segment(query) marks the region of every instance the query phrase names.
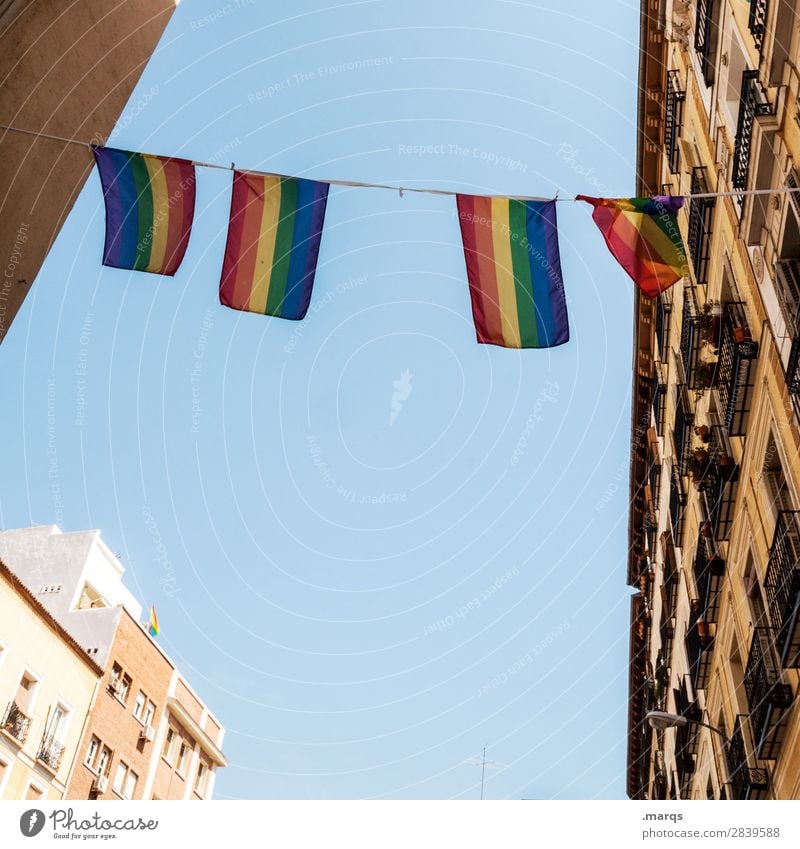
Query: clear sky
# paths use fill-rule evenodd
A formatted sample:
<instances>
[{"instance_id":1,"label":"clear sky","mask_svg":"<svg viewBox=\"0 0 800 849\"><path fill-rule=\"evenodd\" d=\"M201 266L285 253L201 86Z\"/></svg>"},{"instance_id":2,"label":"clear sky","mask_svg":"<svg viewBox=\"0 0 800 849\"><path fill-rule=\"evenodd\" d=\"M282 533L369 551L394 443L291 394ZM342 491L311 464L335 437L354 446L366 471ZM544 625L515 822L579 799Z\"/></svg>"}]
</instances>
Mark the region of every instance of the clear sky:
<instances>
[{"instance_id":1,"label":"clear sky","mask_svg":"<svg viewBox=\"0 0 800 849\"><path fill-rule=\"evenodd\" d=\"M487 746L486 798L618 798L624 796L629 593L625 581L633 285L609 256L584 204L559 203L560 239L572 341L552 351L513 351L475 344L454 199L367 189L331 188L312 307L302 324L240 313L219 307L217 294L230 198L230 172L201 169L198 178L197 214L185 261L174 279L101 267L104 206L96 173L88 181L0 352L0 436L3 442L0 524L5 528L57 522L66 530L97 528L126 566L128 582L144 603L158 605L163 645L228 729L224 747L232 763L216 782L219 798L478 798L481 769L470 762ZM299 0L288 5L248 0L183 0L117 126L115 146L321 179L352 179L480 193L629 195L634 192L638 4L632 0L479 0L457 3Z\"/></svg>"}]
</instances>

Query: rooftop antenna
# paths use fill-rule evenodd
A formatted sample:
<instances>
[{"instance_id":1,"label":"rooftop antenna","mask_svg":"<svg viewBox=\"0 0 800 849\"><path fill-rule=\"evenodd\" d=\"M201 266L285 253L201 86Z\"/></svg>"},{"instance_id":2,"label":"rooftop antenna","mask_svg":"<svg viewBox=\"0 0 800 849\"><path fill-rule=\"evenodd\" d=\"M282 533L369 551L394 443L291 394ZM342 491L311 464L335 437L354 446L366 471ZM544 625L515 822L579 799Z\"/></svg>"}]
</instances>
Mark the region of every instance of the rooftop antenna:
<instances>
[{"instance_id":1,"label":"rooftop antenna","mask_svg":"<svg viewBox=\"0 0 800 849\"><path fill-rule=\"evenodd\" d=\"M484 801L485 772L487 767L497 769L502 768L502 764L486 758L486 753L487 745L485 744L482 752L482 756L474 756L466 760L465 763L472 765L481 767L481 780L480 799Z\"/></svg>"}]
</instances>

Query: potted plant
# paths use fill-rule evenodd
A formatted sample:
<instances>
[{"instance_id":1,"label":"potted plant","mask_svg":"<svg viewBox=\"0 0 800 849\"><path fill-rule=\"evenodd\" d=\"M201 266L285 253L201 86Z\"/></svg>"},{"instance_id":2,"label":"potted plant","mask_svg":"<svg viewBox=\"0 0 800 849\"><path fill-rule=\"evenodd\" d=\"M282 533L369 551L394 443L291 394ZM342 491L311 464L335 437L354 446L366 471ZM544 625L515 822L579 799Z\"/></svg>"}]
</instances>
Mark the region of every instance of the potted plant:
<instances>
[{"instance_id":1,"label":"potted plant","mask_svg":"<svg viewBox=\"0 0 800 849\"><path fill-rule=\"evenodd\" d=\"M709 463L709 452L704 448L695 448L687 459L686 464L686 471L691 477L695 485L700 484L708 471Z\"/></svg>"},{"instance_id":2,"label":"potted plant","mask_svg":"<svg viewBox=\"0 0 800 849\"><path fill-rule=\"evenodd\" d=\"M710 388L716 385L717 375L717 363L713 362L699 361L695 367L694 372L694 380L696 388L702 390Z\"/></svg>"},{"instance_id":3,"label":"potted plant","mask_svg":"<svg viewBox=\"0 0 800 849\"><path fill-rule=\"evenodd\" d=\"M708 425L699 425L694 427L694 432L700 439L704 444L708 444L710 441L710 430Z\"/></svg>"}]
</instances>

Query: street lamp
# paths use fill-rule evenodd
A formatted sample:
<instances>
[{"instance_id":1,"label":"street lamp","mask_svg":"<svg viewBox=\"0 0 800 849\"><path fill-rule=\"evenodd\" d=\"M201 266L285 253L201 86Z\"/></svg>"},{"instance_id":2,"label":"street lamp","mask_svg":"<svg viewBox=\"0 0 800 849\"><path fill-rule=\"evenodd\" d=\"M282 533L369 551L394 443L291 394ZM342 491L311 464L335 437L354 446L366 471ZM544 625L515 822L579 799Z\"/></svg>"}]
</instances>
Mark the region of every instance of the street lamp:
<instances>
[{"instance_id":1,"label":"street lamp","mask_svg":"<svg viewBox=\"0 0 800 849\"><path fill-rule=\"evenodd\" d=\"M647 713L645 719L651 727L657 730L664 730L668 728L678 727L682 727L690 723L702 726L720 735L725 743L729 742L727 737L723 731L718 728L707 723L684 716L668 712L655 710Z\"/></svg>"}]
</instances>

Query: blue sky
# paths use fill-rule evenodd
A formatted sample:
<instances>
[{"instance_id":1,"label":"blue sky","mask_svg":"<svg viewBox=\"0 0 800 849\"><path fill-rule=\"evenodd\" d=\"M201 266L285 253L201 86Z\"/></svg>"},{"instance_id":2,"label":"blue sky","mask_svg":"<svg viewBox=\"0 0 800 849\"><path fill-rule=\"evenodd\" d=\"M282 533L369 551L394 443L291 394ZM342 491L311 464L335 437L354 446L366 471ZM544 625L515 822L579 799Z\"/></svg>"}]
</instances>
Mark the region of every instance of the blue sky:
<instances>
[{"instance_id":1,"label":"blue sky","mask_svg":"<svg viewBox=\"0 0 800 849\"><path fill-rule=\"evenodd\" d=\"M624 794L628 632L625 575L633 286L608 254L584 204L559 203L560 239L572 341L551 351L513 351L475 344L454 198L332 187L311 311L301 324L228 311L216 301L231 190L229 171L200 170L196 220L185 261L174 280L101 267L104 210L97 175L91 175L0 352L0 430L4 447L0 526L58 522L66 531L97 527L128 569L128 582L145 603L157 603L164 646L228 728L225 749L232 762L216 782L220 798L478 798L481 770L469 762L488 744L487 798L621 798ZM319 179L362 180L481 193L630 195L634 190L638 4L631 2L357 2L342 4L297 0L284 16L273 3L183 0L118 124L113 145Z\"/></svg>"}]
</instances>

